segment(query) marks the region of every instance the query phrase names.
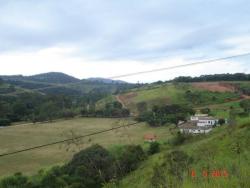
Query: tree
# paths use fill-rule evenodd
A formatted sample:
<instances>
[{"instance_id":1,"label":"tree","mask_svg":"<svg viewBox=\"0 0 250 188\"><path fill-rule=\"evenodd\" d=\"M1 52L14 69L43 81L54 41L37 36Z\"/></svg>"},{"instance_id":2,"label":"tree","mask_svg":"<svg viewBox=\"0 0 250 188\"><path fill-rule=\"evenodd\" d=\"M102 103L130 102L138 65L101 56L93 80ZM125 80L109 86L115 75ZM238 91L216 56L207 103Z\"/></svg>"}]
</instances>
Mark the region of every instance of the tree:
<instances>
[{"instance_id":1,"label":"tree","mask_svg":"<svg viewBox=\"0 0 250 188\"><path fill-rule=\"evenodd\" d=\"M52 121L54 119L59 117L60 116L59 112L61 112L61 110L57 105L52 102L54 101L50 101L46 102L37 108L34 119L36 119L33 121L49 121L47 120Z\"/></svg>"},{"instance_id":2,"label":"tree","mask_svg":"<svg viewBox=\"0 0 250 188\"><path fill-rule=\"evenodd\" d=\"M16 117L19 121L21 120L25 120L25 119L24 117L28 115L28 111L27 107L23 101L19 101L15 103L13 107L13 112Z\"/></svg>"},{"instance_id":3,"label":"tree","mask_svg":"<svg viewBox=\"0 0 250 188\"><path fill-rule=\"evenodd\" d=\"M4 101L0 101L0 115L2 118L5 117L10 116L8 115L12 114L12 108L11 104L8 103Z\"/></svg>"},{"instance_id":4,"label":"tree","mask_svg":"<svg viewBox=\"0 0 250 188\"><path fill-rule=\"evenodd\" d=\"M24 177L21 173L17 173L13 176L12 176L5 178L1 181L0 187L5 188L15 187L22 188L27 188L31 187L31 185L30 187L28 183L28 179L25 175Z\"/></svg>"},{"instance_id":5,"label":"tree","mask_svg":"<svg viewBox=\"0 0 250 188\"><path fill-rule=\"evenodd\" d=\"M124 150L118 160L119 161L119 165L120 169L119 174L120 176L132 171L133 170L135 170L140 162L145 159L146 156L141 146L137 145L128 145L130 146L126 146Z\"/></svg>"},{"instance_id":6,"label":"tree","mask_svg":"<svg viewBox=\"0 0 250 188\"><path fill-rule=\"evenodd\" d=\"M250 99L245 99L247 100L242 100L240 103L240 105L244 110L245 113L250 114Z\"/></svg>"},{"instance_id":7,"label":"tree","mask_svg":"<svg viewBox=\"0 0 250 188\"><path fill-rule=\"evenodd\" d=\"M141 121L145 121L151 126L161 126L167 123L172 123L176 125L177 125L180 120L184 120L190 115L194 114L194 110L191 108L190 107L181 105L174 104L172 105L167 105L159 107L160 106L154 106L151 111L146 112L140 115L139 114L138 120Z\"/></svg>"},{"instance_id":8,"label":"tree","mask_svg":"<svg viewBox=\"0 0 250 188\"><path fill-rule=\"evenodd\" d=\"M114 102L113 102L112 106L113 104L113 108L122 109L122 104L120 102L116 101Z\"/></svg>"},{"instance_id":9,"label":"tree","mask_svg":"<svg viewBox=\"0 0 250 188\"><path fill-rule=\"evenodd\" d=\"M204 108L200 110L202 112L200 113L206 114L210 114L211 110L208 108Z\"/></svg>"},{"instance_id":10,"label":"tree","mask_svg":"<svg viewBox=\"0 0 250 188\"><path fill-rule=\"evenodd\" d=\"M11 122L9 119L5 118L0 118L0 126L8 126L12 123Z\"/></svg>"},{"instance_id":11,"label":"tree","mask_svg":"<svg viewBox=\"0 0 250 188\"><path fill-rule=\"evenodd\" d=\"M225 124L225 119L221 118L218 120L218 124L221 125Z\"/></svg>"},{"instance_id":12,"label":"tree","mask_svg":"<svg viewBox=\"0 0 250 188\"><path fill-rule=\"evenodd\" d=\"M79 179L80 182L87 187L101 187L101 184L109 180L115 176L115 169L114 160L110 153L105 149L99 145L94 145L90 147L86 149L85 149L74 155L73 159L63 168L65 168L65 172L71 176L74 176Z\"/></svg>"},{"instance_id":13,"label":"tree","mask_svg":"<svg viewBox=\"0 0 250 188\"><path fill-rule=\"evenodd\" d=\"M73 110L69 109L65 109L63 112L63 117L66 118L71 118L75 117L76 114L75 114Z\"/></svg>"}]
</instances>

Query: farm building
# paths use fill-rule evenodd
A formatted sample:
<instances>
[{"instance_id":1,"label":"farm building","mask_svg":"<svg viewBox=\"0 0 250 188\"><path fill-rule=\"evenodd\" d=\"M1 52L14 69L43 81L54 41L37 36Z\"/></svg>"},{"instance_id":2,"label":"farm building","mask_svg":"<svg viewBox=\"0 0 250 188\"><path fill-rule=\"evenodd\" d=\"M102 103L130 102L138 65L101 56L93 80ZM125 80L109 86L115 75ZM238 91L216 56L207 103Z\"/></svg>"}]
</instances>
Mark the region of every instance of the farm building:
<instances>
[{"instance_id":1,"label":"farm building","mask_svg":"<svg viewBox=\"0 0 250 188\"><path fill-rule=\"evenodd\" d=\"M156 140L156 135L151 133L147 133L149 134L145 134L144 137L144 141L147 142L155 142Z\"/></svg>"},{"instance_id":2,"label":"farm building","mask_svg":"<svg viewBox=\"0 0 250 188\"><path fill-rule=\"evenodd\" d=\"M185 122L181 122L179 125L180 132L185 133L197 134L204 133L208 133L212 130L213 126L217 125L218 121L216 118L208 116L207 114L196 114L195 116L191 116L189 121Z\"/></svg>"},{"instance_id":3,"label":"farm building","mask_svg":"<svg viewBox=\"0 0 250 188\"><path fill-rule=\"evenodd\" d=\"M196 114L195 116L191 116L190 119L192 121L197 122L197 126L213 126L217 124L218 123L218 119L217 119L213 117L211 117L206 114Z\"/></svg>"},{"instance_id":4,"label":"farm building","mask_svg":"<svg viewBox=\"0 0 250 188\"><path fill-rule=\"evenodd\" d=\"M212 126L197 126L197 123L193 121L188 121L188 122L181 124L179 127L181 133L189 133L193 134L208 133L212 130Z\"/></svg>"}]
</instances>

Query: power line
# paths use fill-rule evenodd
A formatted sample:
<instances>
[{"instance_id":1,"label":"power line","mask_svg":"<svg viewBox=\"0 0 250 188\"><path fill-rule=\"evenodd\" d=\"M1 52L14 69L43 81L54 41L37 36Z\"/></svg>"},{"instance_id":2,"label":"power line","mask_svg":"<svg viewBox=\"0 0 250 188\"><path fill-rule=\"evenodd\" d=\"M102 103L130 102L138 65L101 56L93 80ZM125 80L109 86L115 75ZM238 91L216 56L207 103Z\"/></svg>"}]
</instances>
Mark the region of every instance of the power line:
<instances>
[{"instance_id":1,"label":"power line","mask_svg":"<svg viewBox=\"0 0 250 188\"><path fill-rule=\"evenodd\" d=\"M194 65L210 63L224 60L241 57L250 55L250 52L247 53L230 56L214 59L202 61L195 62L191 63L168 67L156 69L145 71L130 73L127 74L110 77L106 78L108 79L111 79L125 77L148 73L161 71L175 69L183 67L194 66ZM117 129L128 126L138 124L138 122L130 124L121 126L120 126L113 128L85 135L79 136L74 138L68 139L63 140L54 142L33 147L6 153L0 154L0 157L11 155L23 152L37 149L53 145L69 141L73 141L71 140L87 137L103 133Z\"/></svg>"},{"instance_id":2,"label":"power line","mask_svg":"<svg viewBox=\"0 0 250 188\"><path fill-rule=\"evenodd\" d=\"M8 156L10 155L17 154L19 153L28 151L38 149L49 146L58 144L63 143L69 141L73 141L73 140L82 138L91 136L95 135L100 134L111 131L124 127L127 127L133 125L139 124L139 122L137 122L129 124L116 127L100 131L92 133L85 135L83 135L76 137L68 139L66 139L62 140L49 143L40 145L39 146L29 147L31 148L26 148L24 149L11 152L0 154L0 157Z\"/></svg>"},{"instance_id":3,"label":"power line","mask_svg":"<svg viewBox=\"0 0 250 188\"><path fill-rule=\"evenodd\" d=\"M240 57L249 56L250 54L250 52L246 52L248 53L233 55L235 56L229 56L215 59L200 61L187 64L185 64L174 66L167 67L156 69L149 70L137 72L129 73L121 75L112 76L110 77L106 77L106 79L114 79L126 77L149 73L162 71L167 70L175 69L184 67L193 66L201 64L205 64L214 62L226 60ZM51 86L43 88L33 89L31 90L35 91L39 91L39 90L52 88L59 87L65 87L65 85L69 85L83 82L81 81L74 83L65 84L61 86ZM25 91L21 92L18 93L18 94L27 92ZM163 55L162 57L164 57ZM0 95L2 95L1 93Z\"/></svg>"},{"instance_id":4,"label":"power line","mask_svg":"<svg viewBox=\"0 0 250 188\"><path fill-rule=\"evenodd\" d=\"M131 73L120 75L109 77L106 79L113 79L132 76L143 74L149 73L162 71L167 70L175 69L185 67L197 65L201 64L205 64L214 62L226 60L240 57L249 56L250 54L250 52L247 53L224 57L215 59L200 61L187 64L178 65L174 66L167 67L156 69L155 69L144 71L137 72Z\"/></svg>"}]
</instances>

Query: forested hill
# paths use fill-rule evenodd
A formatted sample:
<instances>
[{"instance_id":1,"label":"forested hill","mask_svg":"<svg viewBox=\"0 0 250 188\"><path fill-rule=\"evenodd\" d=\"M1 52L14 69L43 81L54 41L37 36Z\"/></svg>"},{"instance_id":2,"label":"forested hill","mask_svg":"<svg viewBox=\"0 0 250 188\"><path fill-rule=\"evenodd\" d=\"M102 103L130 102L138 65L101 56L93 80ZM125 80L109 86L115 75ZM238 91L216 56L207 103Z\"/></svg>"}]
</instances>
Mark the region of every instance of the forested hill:
<instances>
[{"instance_id":1,"label":"forested hill","mask_svg":"<svg viewBox=\"0 0 250 188\"><path fill-rule=\"evenodd\" d=\"M182 76L176 78L170 81L181 82L200 82L217 81L250 81L250 74L238 73L234 73L236 74L222 74L206 75L202 75L198 77Z\"/></svg>"},{"instance_id":2,"label":"forested hill","mask_svg":"<svg viewBox=\"0 0 250 188\"><path fill-rule=\"evenodd\" d=\"M5 83L10 85L7 86L12 88L10 89L0 89L0 94L10 94L17 93L17 89L19 92L21 88L21 90L26 92L35 91L44 94L55 94L76 95L80 95L96 91L106 93L111 93L124 90L124 88L129 88L134 87L134 84L127 83L119 80L115 80L99 78L81 79L76 78L66 74L58 72L50 72L31 76L16 75L8 76L0 76L0 79Z\"/></svg>"},{"instance_id":3,"label":"forested hill","mask_svg":"<svg viewBox=\"0 0 250 188\"><path fill-rule=\"evenodd\" d=\"M78 82L81 80L63 73L57 72L48 72L50 73L36 74L38 75L28 76L17 75L11 76L0 76L3 80L20 81L33 81L38 82L55 83L59 84L72 83Z\"/></svg>"},{"instance_id":4,"label":"forested hill","mask_svg":"<svg viewBox=\"0 0 250 188\"><path fill-rule=\"evenodd\" d=\"M6 81L21 81L40 82L54 84L61 84L76 83L81 81L88 82L95 82L109 84L126 84L127 82L120 80L115 80L102 78L98 77L85 79L79 79L69 75L59 72L47 72L49 73L45 73L29 76L17 75L5 76L1 76L0 74L0 78L1 78Z\"/></svg>"}]
</instances>

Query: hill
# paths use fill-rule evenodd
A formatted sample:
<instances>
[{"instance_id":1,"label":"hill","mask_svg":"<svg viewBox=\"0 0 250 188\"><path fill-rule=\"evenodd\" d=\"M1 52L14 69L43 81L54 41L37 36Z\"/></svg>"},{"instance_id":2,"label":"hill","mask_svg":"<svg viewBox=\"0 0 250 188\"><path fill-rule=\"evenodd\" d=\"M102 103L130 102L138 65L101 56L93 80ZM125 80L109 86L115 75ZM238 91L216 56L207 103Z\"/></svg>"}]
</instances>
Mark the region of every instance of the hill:
<instances>
[{"instance_id":1,"label":"hill","mask_svg":"<svg viewBox=\"0 0 250 188\"><path fill-rule=\"evenodd\" d=\"M250 89L250 82L246 81L242 82L215 82L181 83L165 83L145 85L139 88L132 89L128 91L114 96L112 99L120 102L131 111L136 114L138 113L138 105L141 103L146 103L148 108L153 108L151 107L155 105L178 104L189 105L193 107L199 107L216 104L220 104L228 102L237 101L247 98L248 93ZM102 106L106 102L110 101L111 97L108 97L103 99L98 102L98 106Z\"/></svg>"},{"instance_id":2,"label":"hill","mask_svg":"<svg viewBox=\"0 0 250 188\"><path fill-rule=\"evenodd\" d=\"M27 81L40 82L44 82L48 84L48 83L53 84L57 84L74 83L80 81L79 79L73 77L63 73L57 72L50 72L48 73L44 73L31 76L13 75L15 76L0 76L3 80L18 81Z\"/></svg>"},{"instance_id":3,"label":"hill","mask_svg":"<svg viewBox=\"0 0 250 188\"><path fill-rule=\"evenodd\" d=\"M115 184L110 183L104 188L124 188L131 187L136 188L167 187L200 188L210 187L213 188L221 187L219 188L237 187L246 188L250 186L249 174L250 174L249 164L250 158L250 147L248 143L250 135L250 119L248 118L243 123L240 119L236 127L231 127L225 126L216 128L211 134L198 136L189 138L181 145L169 147L167 143L162 145L161 152L150 157L141 164L139 168ZM174 162L167 161L168 156L172 155L174 151L179 151L180 155L183 152L192 159L191 163L187 166L182 166L181 158ZM168 165L177 165L175 169L169 169ZM174 174L179 170L180 179ZM168 143L172 142L170 139Z\"/></svg>"},{"instance_id":4,"label":"hill","mask_svg":"<svg viewBox=\"0 0 250 188\"><path fill-rule=\"evenodd\" d=\"M85 79L81 80L60 72L51 72L30 76L15 75L11 76L0 76L1 79L6 83L19 88L23 88L25 92L33 91L34 92L38 92L44 94L57 94L72 95L79 96L91 92L95 92L112 93L118 91L123 91L123 90L135 87L135 85L127 83L122 81L100 78L95 78ZM4 94L13 94L10 89L8 93L5 89Z\"/></svg>"},{"instance_id":5,"label":"hill","mask_svg":"<svg viewBox=\"0 0 250 188\"><path fill-rule=\"evenodd\" d=\"M163 83L149 84L134 88L126 84L126 90L115 94L95 97L93 92L99 88L91 88L85 99L76 100L75 103L67 98L55 98L55 105L51 106L52 98L45 99L40 109L50 109L49 114L62 110L72 110L73 106L77 106L78 110L89 100L89 96L94 97L95 103L86 103L90 105L92 111L100 112L100 108L106 108L115 105L132 110L132 115L137 115L142 105L145 111L156 105L177 104L194 108L198 112L207 108L210 115L220 118L231 118L235 111L235 126L226 125L214 128L212 132L206 135L190 136L177 134L178 130L175 125L167 124L157 127L150 127L145 122L135 127L124 128L120 133L115 131L109 134L90 138L81 142L75 139L73 145L66 146L66 150L70 147L75 149L72 153L96 143L108 148L105 152L120 160L117 171L122 167L129 167L125 174L119 174L109 177L107 181L101 180L100 184L107 188L143 187L147 188L156 187L191 187L249 187L250 183L248 176L249 172L250 150L248 142L249 136L250 118L240 103L244 99L250 98L246 93L250 87L250 81L219 81L221 82ZM114 119L92 118L75 118L70 120L45 124L39 124L8 127L2 130L1 143L3 151L8 151L10 145L17 146L17 149L37 143L38 145L46 140L52 141L69 136L76 136L81 132L86 133L123 124L132 119L126 118ZM18 161L15 156L3 160L4 171L0 172L5 175L21 169L22 172L33 173L40 168L48 168L48 165L63 164L62 168L56 167L31 177L29 177L29 181L49 184L54 182L66 187L78 181L86 181L85 176L95 178L87 173L91 169L85 169L85 166L75 166L78 178L66 178L68 174L63 171L64 163L68 161L70 157L62 152L56 147L51 147L25 154L18 154ZM149 154L150 144L143 142L143 136L147 133L155 133L160 144L160 154ZM141 158L135 167L133 163L138 160L134 155L139 154L128 148L136 148L147 153L147 158ZM109 165L103 163L103 157L99 158L99 154L90 150L92 155L96 156L101 165L107 165L108 169L111 169ZM30 107L30 96L24 96L23 101ZM34 156L36 160L31 166L27 165L29 159ZM46 111L41 110L37 115L42 117ZM93 82L96 84L103 88L105 83ZM78 87L77 83L69 83L70 87ZM64 130L70 134L57 135ZM128 150L127 156L123 157L123 152ZM22 175L13 175L14 180ZM52 182L46 179L56 177ZM10 87L5 82L2 87ZM33 98L34 104L39 100ZM87 149L81 152L84 156ZM124 147L124 143L131 145ZM141 146L132 146L137 143ZM82 80L86 85L87 80ZM25 133L25 137L19 133ZM118 84L107 84L114 86ZM118 100L121 104L114 102ZM98 176L98 172L93 175ZM75 176L70 173L70 177ZM5 182L9 181L8 177ZM123 140L125 136L127 140Z\"/></svg>"}]
</instances>

